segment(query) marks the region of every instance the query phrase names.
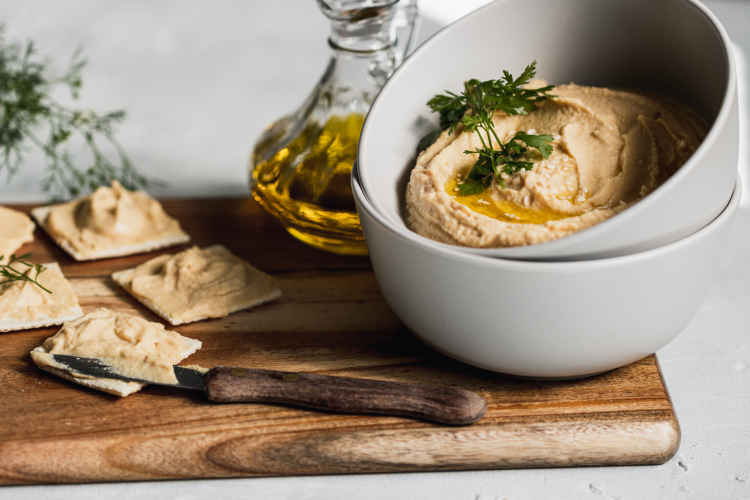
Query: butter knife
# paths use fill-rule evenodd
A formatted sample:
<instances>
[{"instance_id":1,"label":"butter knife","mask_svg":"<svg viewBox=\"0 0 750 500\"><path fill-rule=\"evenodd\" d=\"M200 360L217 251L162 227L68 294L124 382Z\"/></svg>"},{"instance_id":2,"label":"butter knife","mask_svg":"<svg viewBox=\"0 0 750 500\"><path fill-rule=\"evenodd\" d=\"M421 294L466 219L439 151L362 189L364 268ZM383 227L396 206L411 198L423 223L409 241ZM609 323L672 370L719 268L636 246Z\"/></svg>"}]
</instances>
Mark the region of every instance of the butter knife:
<instances>
[{"instance_id":1,"label":"butter knife","mask_svg":"<svg viewBox=\"0 0 750 500\"><path fill-rule=\"evenodd\" d=\"M380 414L412 417L452 425L467 425L480 420L487 410L485 401L475 393L457 388L322 375L225 366L218 366L209 370L202 370L174 365L174 370L178 383L168 386L205 391L209 400L216 402L233 403L246 402L277 403L345 413ZM119 374L99 358L54 354L55 361L66 366L69 371L93 377L147 383L155 382L127 377Z\"/></svg>"}]
</instances>

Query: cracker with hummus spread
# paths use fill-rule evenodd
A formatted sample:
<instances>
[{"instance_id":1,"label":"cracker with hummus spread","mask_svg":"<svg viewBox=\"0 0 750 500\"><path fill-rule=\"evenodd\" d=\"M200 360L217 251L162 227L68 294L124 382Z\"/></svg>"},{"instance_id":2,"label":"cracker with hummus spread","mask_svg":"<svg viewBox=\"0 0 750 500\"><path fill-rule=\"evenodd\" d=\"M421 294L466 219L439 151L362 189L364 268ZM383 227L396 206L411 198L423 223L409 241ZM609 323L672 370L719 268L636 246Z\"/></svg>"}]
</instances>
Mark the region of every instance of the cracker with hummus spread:
<instances>
[{"instance_id":1,"label":"cracker with hummus spread","mask_svg":"<svg viewBox=\"0 0 750 500\"><path fill-rule=\"evenodd\" d=\"M177 384L173 366L197 351L202 345L200 341L184 337L175 332L166 330L163 325L140 318L102 308L64 325L61 330L31 352L32 359L41 369L75 383L123 397L138 391L147 384L127 381L89 377L69 371L67 366L56 361L52 355L61 354L98 358L109 365L118 373L124 376L166 384Z\"/></svg>"},{"instance_id":2,"label":"cracker with hummus spread","mask_svg":"<svg viewBox=\"0 0 750 500\"><path fill-rule=\"evenodd\" d=\"M36 226L26 214L10 209L6 207L0 206L0 264L7 263L12 255L24 244L34 240L33 233Z\"/></svg>"},{"instance_id":3,"label":"cracker with hummus spread","mask_svg":"<svg viewBox=\"0 0 750 500\"><path fill-rule=\"evenodd\" d=\"M191 239L181 228L177 220L165 213L160 203L143 192L129 191L113 180L111 188L102 186L89 195L66 203L36 208L31 212L33 217L58 245L78 261L83 261L117 257L148 252L161 248L187 243Z\"/></svg>"},{"instance_id":4,"label":"cracker with hummus spread","mask_svg":"<svg viewBox=\"0 0 750 500\"><path fill-rule=\"evenodd\" d=\"M281 296L281 291L274 286L273 278L238 257L220 244L202 249L196 246L176 254L165 254L150 260L134 268L114 273L111 277L143 304L173 325L178 325L210 318L220 318L237 311L250 308L276 299Z\"/></svg>"},{"instance_id":5,"label":"cracker with hummus spread","mask_svg":"<svg viewBox=\"0 0 750 500\"><path fill-rule=\"evenodd\" d=\"M70 283L64 276L58 264L54 262L41 265L46 269L38 274L37 281L40 286L30 281L13 281L0 284L0 332L12 331L58 325L80 317L83 313L78 303L77 297L73 291ZM15 263L10 266L25 275L34 272L34 267L26 267L19 263Z\"/></svg>"}]
</instances>

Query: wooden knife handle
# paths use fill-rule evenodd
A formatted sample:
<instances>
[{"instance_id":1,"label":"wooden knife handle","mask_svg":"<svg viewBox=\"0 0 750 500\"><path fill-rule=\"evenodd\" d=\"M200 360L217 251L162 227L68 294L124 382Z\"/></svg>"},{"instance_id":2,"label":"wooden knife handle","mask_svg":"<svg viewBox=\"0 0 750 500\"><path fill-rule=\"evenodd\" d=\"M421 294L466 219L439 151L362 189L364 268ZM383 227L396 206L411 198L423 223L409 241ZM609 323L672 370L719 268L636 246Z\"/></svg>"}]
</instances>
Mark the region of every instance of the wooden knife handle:
<instances>
[{"instance_id":1,"label":"wooden knife handle","mask_svg":"<svg viewBox=\"0 0 750 500\"><path fill-rule=\"evenodd\" d=\"M477 421L486 413L486 403L480 396L469 391L453 388L372 380L234 367L218 366L211 370L206 379L206 392L209 399L216 402L252 402L279 403L345 413L371 413L414 417L452 425L467 425Z\"/></svg>"}]
</instances>

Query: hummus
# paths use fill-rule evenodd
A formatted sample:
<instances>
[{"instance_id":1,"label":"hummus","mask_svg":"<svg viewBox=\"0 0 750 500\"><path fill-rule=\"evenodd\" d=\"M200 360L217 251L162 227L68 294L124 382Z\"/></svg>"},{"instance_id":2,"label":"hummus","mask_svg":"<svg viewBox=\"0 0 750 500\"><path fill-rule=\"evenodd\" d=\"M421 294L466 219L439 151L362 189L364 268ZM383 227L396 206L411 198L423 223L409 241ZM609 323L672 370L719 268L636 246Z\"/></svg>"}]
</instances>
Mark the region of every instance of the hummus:
<instances>
[{"instance_id":1,"label":"hummus","mask_svg":"<svg viewBox=\"0 0 750 500\"><path fill-rule=\"evenodd\" d=\"M0 264L7 263L11 255L15 253L23 244L33 241L33 233L35 225L27 215L17 211L4 207L0 206Z\"/></svg>"},{"instance_id":2,"label":"hummus","mask_svg":"<svg viewBox=\"0 0 750 500\"><path fill-rule=\"evenodd\" d=\"M38 275L37 281L53 293L48 293L35 284L25 281L14 281L0 285L0 331L8 331L58 325L81 316L82 312L71 286L62 273L58 263L42 264L46 269ZM34 269L15 262L13 268L33 278L35 274ZM0 283L7 279L0 277Z\"/></svg>"},{"instance_id":3,"label":"hummus","mask_svg":"<svg viewBox=\"0 0 750 500\"><path fill-rule=\"evenodd\" d=\"M273 278L238 257L220 244L203 249L196 246L174 255L167 254L154 258L135 268L113 274L113 279L145 305L174 325L197 321L202 319L224 317L233 312L267 302L280 296L280 291L274 287Z\"/></svg>"},{"instance_id":4,"label":"hummus","mask_svg":"<svg viewBox=\"0 0 750 500\"><path fill-rule=\"evenodd\" d=\"M142 192L131 192L122 187L117 181L113 181L111 188L101 187L88 196L52 207L43 219L43 226L55 240L78 260L84 260L143 252L187 241L189 237L182 230L178 221L165 213L160 203ZM124 252L111 252L122 248Z\"/></svg>"},{"instance_id":5,"label":"hummus","mask_svg":"<svg viewBox=\"0 0 750 500\"><path fill-rule=\"evenodd\" d=\"M409 228L422 235L441 242L478 248L521 246L549 241L575 233L610 218L642 198L666 181L696 150L707 133L707 126L693 110L671 99L647 91L585 87L571 84L556 87L552 92L559 97L541 102L536 110L526 115L512 117L498 112L493 119L498 136L506 143L518 130L532 134L548 134L554 137L552 154L545 160L537 150L528 151L526 160L534 163L533 169L510 175L502 174L504 189L494 180L491 187L479 195L459 196L458 189L476 161L476 154L463 154L481 145L479 138L460 127L451 136L444 132L435 144L419 155L406 192L406 217Z\"/></svg>"},{"instance_id":6,"label":"hummus","mask_svg":"<svg viewBox=\"0 0 750 500\"><path fill-rule=\"evenodd\" d=\"M163 325L122 313L118 313L105 309L99 309L65 325L58 333L44 341L42 345L31 353L32 358L37 365L66 370L66 366L55 361L52 355L63 354L98 358L112 367L116 373L132 378L163 384L177 384L173 366L184 358L184 351L189 343L198 343L192 350L200 348L200 342L185 338L175 332L165 330Z\"/></svg>"}]
</instances>

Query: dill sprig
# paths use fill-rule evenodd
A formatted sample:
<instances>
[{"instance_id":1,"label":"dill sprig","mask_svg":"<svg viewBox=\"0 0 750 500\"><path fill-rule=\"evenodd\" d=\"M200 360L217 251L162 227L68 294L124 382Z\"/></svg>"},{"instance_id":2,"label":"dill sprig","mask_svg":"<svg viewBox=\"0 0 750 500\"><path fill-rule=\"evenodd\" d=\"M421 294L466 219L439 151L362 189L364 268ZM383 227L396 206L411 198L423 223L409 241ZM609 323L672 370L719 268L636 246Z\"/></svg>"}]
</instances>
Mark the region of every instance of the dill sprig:
<instances>
[{"instance_id":1,"label":"dill sprig","mask_svg":"<svg viewBox=\"0 0 750 500\"><path fill-rule=\"evenodd\" d=\"M421 151L430 146L445 129L452 134L459 124L463 124L466 131L477 133L482 145L473 151L465 151L464 154L478 154L477 159L464 184L459 186L459 193L463 195L481 193L491 185L493 177L503 187L505 187L500 174L504 172L510 175L523 169L530 170L534 164L520 159L531 148L536 148L545 159L551 154L553 137L549 135L532 135L522 131L517 133L507 143L503 143L497 135L492 118L496 111L501 111L511 116L524 115L536 108L536 102L555 96L548 94L554 87L553 85L532 89L524 87L536 75L536 61L533 61L518 78L514 78L508 71L504 71L502 79L482 81L474 79L464 82L464 91L458 94L448 91L442 95L436 95L427 103L431 110L440 114L440 125L439 129L423 137L418 147ZM524 147L518 141L523 142Z\"/></svg>"},{"instance_id":2,"label":"dill sprig","mask_svg":"<svg viewBox=\"0 0 750 500\"><path fill-rule=\"evenodd\" d=\"M47 269L40 264L32 264L24 260L31 258L32 253L28 253L19 257L14 254L12 254L7 265L0 265L0 276L7 279L4 281L0 281L0 285L7 283L21 281L29 282L36 285L46 292L51 294L53 293L38 282L39 275ZM16 262L32 269L33 274L33 278L25 273L19 271L10 266ZM0 255L0 262L5 257Z\"/></svg>"},{"instance_id":3,"label":"dill sprig","mask_svg":"<svg viewBox=\"0 0 750 500\"><path fill-rule=\"evenodd\" d=\"M54 199L63 199L77 196L86 189L93 190L116 179L125 187L131 190L158 184L137 171L114 136L114 129L126 116L123 110L99 114L91 110L68 109L51 97L52 90L59 86L67 87L73 99L77 99L82 85L81 71L86 64L79 51L75 52L66 71L58 76L49 71L47 63L35 60L36 51L32 41L23 45L6 41L3 35L4 27L0 25L0 172L5 170L9 180L18 171L30 144L42 151L46 158L46 176L41 180L42 189ZM79 168L66 145L75 137L82 139L91 156L89 167ZM117 159L113 162L103 151L101 145L116 150Z\"/></svg>"}]
</instances>

